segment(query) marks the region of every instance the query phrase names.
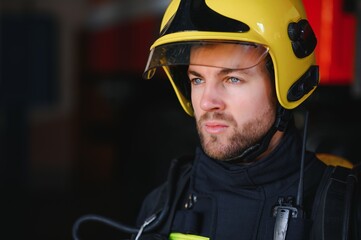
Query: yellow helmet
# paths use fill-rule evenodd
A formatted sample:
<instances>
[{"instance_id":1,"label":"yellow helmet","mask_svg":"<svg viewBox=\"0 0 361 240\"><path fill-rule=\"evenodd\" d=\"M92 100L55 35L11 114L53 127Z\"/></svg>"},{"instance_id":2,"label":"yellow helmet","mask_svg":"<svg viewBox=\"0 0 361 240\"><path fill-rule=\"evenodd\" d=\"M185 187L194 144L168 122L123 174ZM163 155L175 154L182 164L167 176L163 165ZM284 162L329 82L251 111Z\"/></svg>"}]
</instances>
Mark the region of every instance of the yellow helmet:
<instances>
[{"instance_id":1,"label":"yellow helmet","mask_svg":"<svg viewBox=\"0 0 361 240\"><path fill-rule=\"evenodd\" d=\"M239 43L248 46L252 45L264 51L258 51L258 58L254 58L246 67L250 67L258 63L267 52L271 58L274 67L275 87L278 100L281 106L287 109L293 109L303 102L315 89L319 82L319 71L315 61L314 51L317 41L314 33L307 19L302 0L192 0L172 0L164 14L160 30L160 36L153 44L150 49L150 54L143 78L149 79L154 75L156 67L162 67L167 75L183 108L189 115L193 115L192 106L185 90L177 79L176 69L189 64L189 49L194 44L211 44L215 42L226 42ZM182 75L177 78L186 77Z\"/></svg>"}]
</instances>

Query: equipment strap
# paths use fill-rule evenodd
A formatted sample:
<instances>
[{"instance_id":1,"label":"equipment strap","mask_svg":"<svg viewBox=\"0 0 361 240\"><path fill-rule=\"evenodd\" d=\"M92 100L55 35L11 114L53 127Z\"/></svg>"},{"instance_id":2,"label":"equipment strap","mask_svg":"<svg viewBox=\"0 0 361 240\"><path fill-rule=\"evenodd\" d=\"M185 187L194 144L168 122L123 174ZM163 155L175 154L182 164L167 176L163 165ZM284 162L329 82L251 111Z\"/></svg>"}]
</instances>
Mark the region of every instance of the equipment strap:
<instances>
[{"instance_id":1,"label":"equipment strap","mask_svg":"<svg viewBox=\"0 0 361 240\"><path fill-rule=\"evenodd\" d=\"M324 240L347 240L348 238L350 213L351 213L351 201L354 190L354 185L356 181L356 177L352 174L352 170L348 168L337 166L336 167L328 166L324 173L318 192L316 195L315 202L313 209L313 213L314 225L311 239Z\"/></svg>"}]
</instances>

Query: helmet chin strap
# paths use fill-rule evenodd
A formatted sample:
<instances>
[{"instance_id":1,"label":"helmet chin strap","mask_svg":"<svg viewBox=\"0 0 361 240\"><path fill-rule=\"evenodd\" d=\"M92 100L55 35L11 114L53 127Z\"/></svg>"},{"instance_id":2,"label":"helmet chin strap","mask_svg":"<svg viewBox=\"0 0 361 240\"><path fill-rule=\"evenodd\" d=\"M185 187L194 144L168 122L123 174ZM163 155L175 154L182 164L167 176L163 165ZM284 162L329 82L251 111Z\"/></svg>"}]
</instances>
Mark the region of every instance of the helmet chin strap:
<instances>
[{"instance_id":1,"label":"helmet chin strap","mask_svg":"<svg viewBox=\"0 0 361 240\"><path fill-rule=\"evenodd\" d=\"M223 160L226 161L224 162L239 164L246 164L251 162L257 157L261 154L266 151L273 136L278 130L281 131L285 131L292 116L291 111L284 108L280 105L278 103L277 108L277 113L275 121L271 128L268 131L264 136L261 141L250 147L244 151L239 155L235 157Z\"/></svg>"}]
</instances>

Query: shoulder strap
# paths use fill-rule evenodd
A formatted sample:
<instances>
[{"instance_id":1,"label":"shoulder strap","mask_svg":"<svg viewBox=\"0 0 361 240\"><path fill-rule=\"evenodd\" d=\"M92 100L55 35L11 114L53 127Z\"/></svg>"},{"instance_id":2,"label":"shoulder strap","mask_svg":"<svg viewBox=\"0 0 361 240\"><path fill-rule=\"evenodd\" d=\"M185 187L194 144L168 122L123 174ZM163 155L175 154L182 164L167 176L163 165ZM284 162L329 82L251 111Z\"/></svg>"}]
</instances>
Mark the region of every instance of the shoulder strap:
<instances>
[{"instance_id":1,"label":"shoulder strap","mask_svg":"<svg viewBox=\"0 0 361 240\"><path fill-rule=\"evenodd\" d=\"M174 201L176 197L179 186L183 189L182 187L188 179L188 178L184 176L189 169L193 161L194 157L193 155L184 155L179 157L172 160L171 165L169 169L168 175L167 182L162 189L157 201L156 201L154 206L155 212L160 212L164 207L167 201L167 200Z\"/></svg>"},{"instance_id":2,"label":"shoulder strap","mask_svg":"<svg viewBox=\"0 0 361 240\"><path fill-rule=\"evenodd\" d=\"M176 205L189 179L189 171L193 162L194 156L192 155L186 155L179 157L172 160L168 175L167 183L161 188L158 196L156 201L154 202L152 215L156 215L157 217L154 221L155 223L144 229L144 230L140 240L161 239L159 240L168 239ZM131 239L138 239L134 233Z\"/></svg>"},{"instance_id":3,"label":"shoulder strap","mask_svg":"<svg viewBox=\"0 0 361 240\"><path fill-rule=\"evenodd\" d=\"M171 229L177 205L181 197L184 190L189 182L190 176L190 172L193 161L195 156L193 155L185 155L178 158L179 164L179 165L175 190L173 193L174 196L170 205L169 213L167 219L164 226L162 227L162 231L168 235L170 234Z\"/></svg>"},{"instance_id":4,"label":"shoulder strap","mask_svg":"<svg viewBox=\"0 0 361 240\"><path fill-rule=\"evenodd\" d=\"M325 171L317 192L315 198L312 214L313 224L312 239L323 240L347 240L349 231L349 222L351 210L351 205L355 182L357 180L351 169L339 166L328 166Z\"/></svg>"}]
</instances>

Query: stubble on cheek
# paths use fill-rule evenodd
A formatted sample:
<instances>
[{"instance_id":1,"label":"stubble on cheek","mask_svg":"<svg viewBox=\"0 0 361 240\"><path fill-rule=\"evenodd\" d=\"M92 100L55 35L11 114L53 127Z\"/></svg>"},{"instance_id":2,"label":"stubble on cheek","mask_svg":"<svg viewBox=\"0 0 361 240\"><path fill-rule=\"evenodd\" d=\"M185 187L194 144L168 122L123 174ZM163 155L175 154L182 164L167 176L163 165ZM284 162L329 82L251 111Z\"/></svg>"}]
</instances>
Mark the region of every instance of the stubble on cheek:
<instances>
[{"instance_id":1,"label":"stubble on cheek","mask_svg":"<svg viewBox=\"0 0 361 240\"><path fill-rule=\"evenodd\" d=\"M267 110L262 115L255 119L253 119L243 125L242 129L239 128L235 120L230 116L215 115L201 117L201 118L197 123L197 128L200 139L201 144L205 153L212 158L219 160L225 160L236 157L240 155L247 149L260 141L272 125L272 121L270 122L266 119L272 119L272 115L274 118L274 112L270 109ZM221 119L228 122L228 128L226 132L218 135L214 134L210 134L203 130L202 129L202 125L203 121L208 119L212 117L215 119Z\"/></svg>"}]
</instances>

